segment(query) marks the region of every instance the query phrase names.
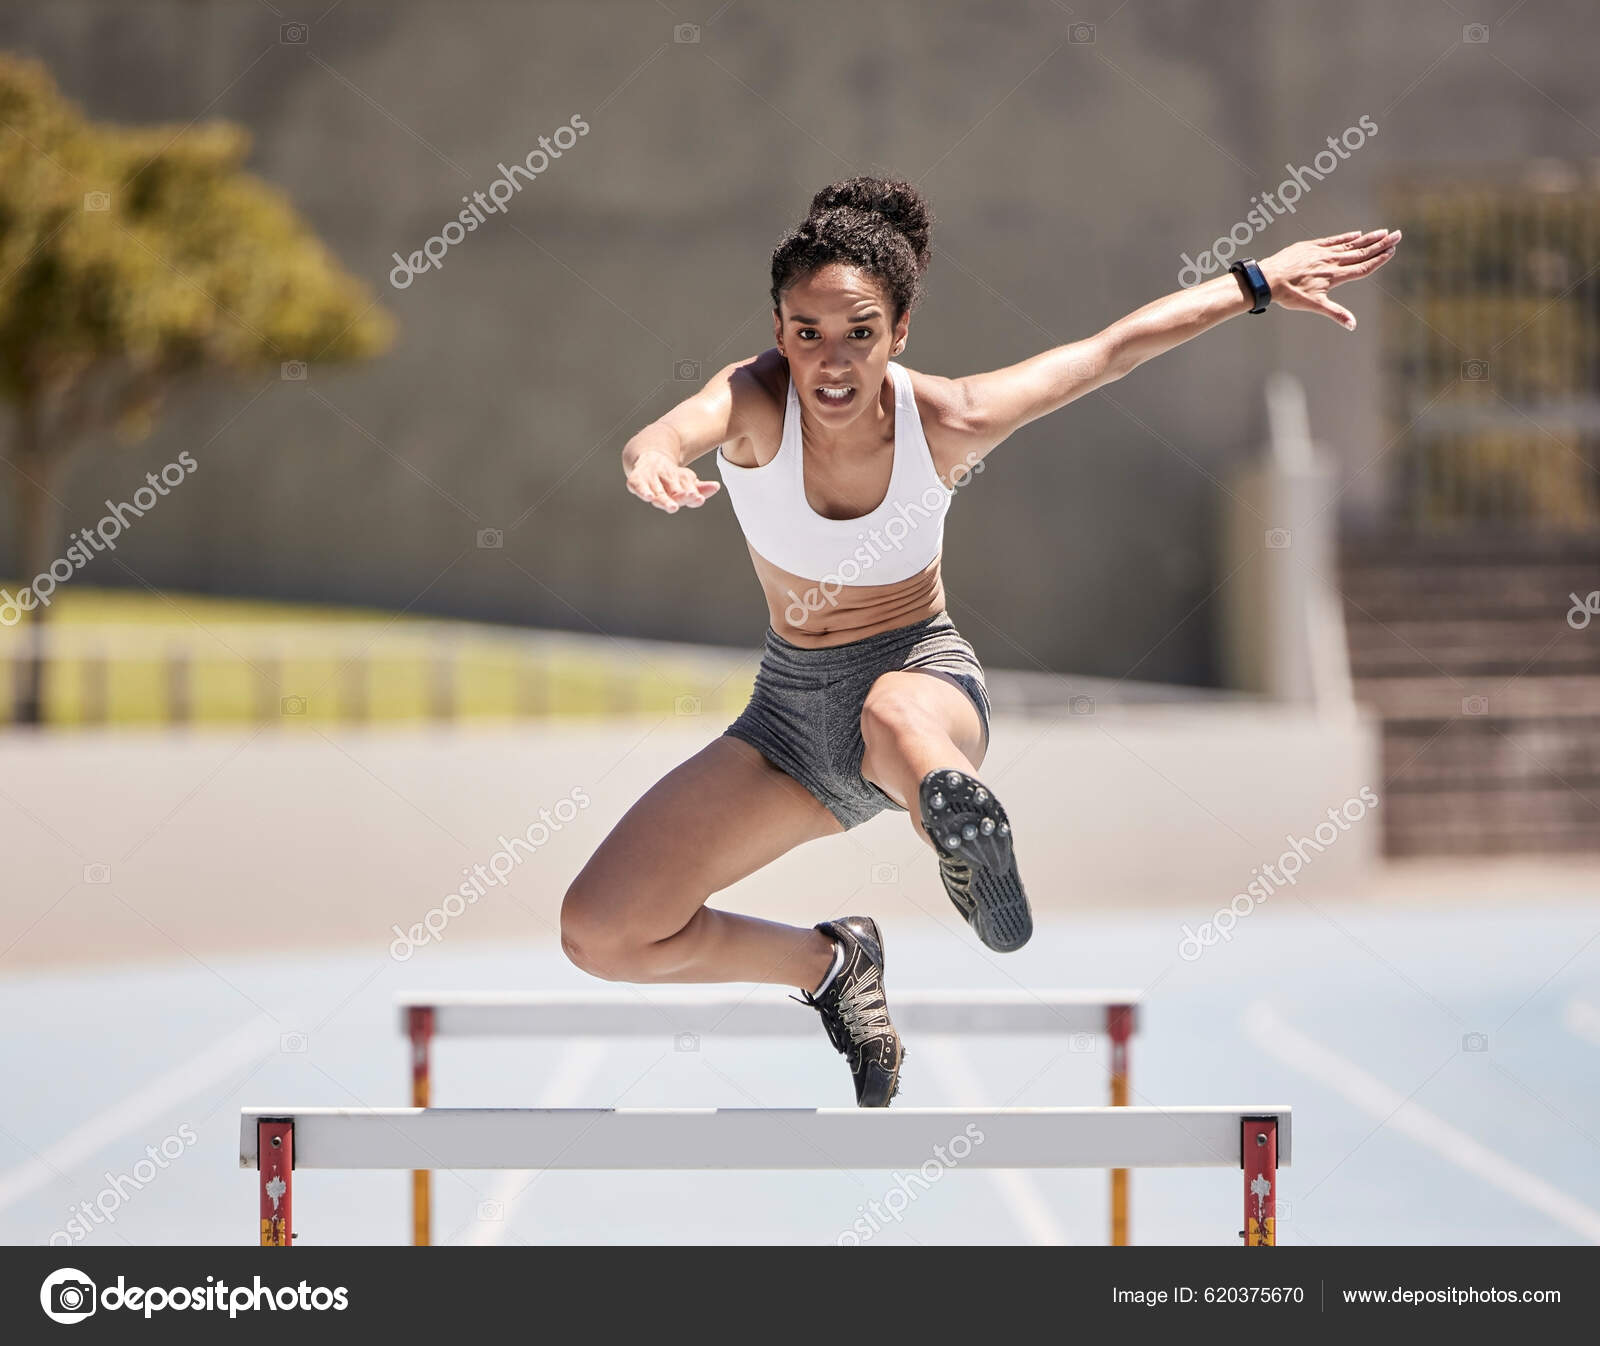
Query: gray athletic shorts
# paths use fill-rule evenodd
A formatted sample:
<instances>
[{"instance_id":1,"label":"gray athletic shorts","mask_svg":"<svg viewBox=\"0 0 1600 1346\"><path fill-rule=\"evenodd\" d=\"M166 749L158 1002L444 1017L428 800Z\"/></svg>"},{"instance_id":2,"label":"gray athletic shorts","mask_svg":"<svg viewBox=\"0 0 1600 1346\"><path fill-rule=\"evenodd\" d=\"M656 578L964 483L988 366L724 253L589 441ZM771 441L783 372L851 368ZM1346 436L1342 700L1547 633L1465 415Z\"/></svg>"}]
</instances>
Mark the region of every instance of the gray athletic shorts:
<instances>
[{"instance_id":1,"label":"gray athletic shorts","mask_svg":"<svg viewBox=\"0 0 1600 1346\"><path fill-rule=\"evenodd\" d=\"M724 732L750 744L822 802L847 830L887 809L906 810L860 772L864 749L859 719L866 696L877 677L894 670L921 670L946 678L966 692L978 709L987 745L991 713L983 670L970 644L960 634L946 611L918 622L844 644L814 649L796 646L778 636L768 624L764 651L751 699L741 714Z\"/></svg>"}]
</instances>

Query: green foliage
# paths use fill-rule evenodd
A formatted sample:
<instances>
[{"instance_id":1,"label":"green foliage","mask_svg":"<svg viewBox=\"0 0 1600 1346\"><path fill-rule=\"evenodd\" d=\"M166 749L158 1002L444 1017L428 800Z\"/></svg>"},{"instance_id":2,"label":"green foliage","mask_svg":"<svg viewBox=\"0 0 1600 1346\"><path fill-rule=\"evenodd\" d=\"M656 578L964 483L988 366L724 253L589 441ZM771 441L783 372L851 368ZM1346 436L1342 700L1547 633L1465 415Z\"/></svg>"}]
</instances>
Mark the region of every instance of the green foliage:
<instances>
[{"instance_id":1,"label":"green foliage","mask_svg":"<svg viewBox=\"0 0 1600 1346\"><path fill-rule=\"evenodd\" d=\"M114 417L147 411L166 378L208 365L232 369L275 367L285 361L344 362L376 355L392 340L392 323L362 283L344 271L276 188L240 169L251 147L247 132L229 123L130 128L93 123L60 94L41 64L0 53L0 396L14 401L48 395L69 401L83 381L108 370L129 376L109 410Z\"/></svg>"},{"instance_id":2,"label":"green foliage","mask_svg":"<svg viewBox=\"0 0 1600 1346\"><path fill-rule=\"evenodd\" d=\"M217 370L275 369L290 361L324 364L365 359L388 347L394 326L364 285L344 271L279 191L241 169L251 146L246 131L230 123L128 128L91 122L61 94L41 64L0 52L0 399L15 406L11 459L19 570L26 581L48 567L55 550L55 484L68 449L87 435L115 424L126 436L148 433L166 391L182 376ZM41 711L42 657L35 647L15 688L18 722L38 723Z\"/></svg>"}]
</instances>

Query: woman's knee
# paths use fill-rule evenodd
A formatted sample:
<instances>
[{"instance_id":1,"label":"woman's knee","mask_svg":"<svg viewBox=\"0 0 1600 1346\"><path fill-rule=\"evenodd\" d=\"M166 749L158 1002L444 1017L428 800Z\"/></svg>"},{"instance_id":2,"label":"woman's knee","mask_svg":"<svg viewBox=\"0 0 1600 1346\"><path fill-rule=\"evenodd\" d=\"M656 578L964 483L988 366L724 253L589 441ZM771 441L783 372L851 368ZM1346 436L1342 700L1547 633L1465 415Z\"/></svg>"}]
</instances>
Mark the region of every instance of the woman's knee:
<instances>
[{"instance_id":1,"label":"woman's knee","mask_svg":"<svg viewBox=\"0 0 1600 1346\"><path fill-rule=\"evenodd\" d=\"M621 982L653 980L660 968L662 935L629 919L611 894L590 885L580 878L569 887L562 904L560 923L561 946L568 959L581 970L600 979Z\"/></svg>"},{"instance_id":2,"label":"woman's knee","mask_svg":"<svg viewBox=\"0 0 1600 1346\"><path fill-rule=\"evenodd\" d=\"M919 701L910 687L901 682L893 675L886 675L875 682L864 701L861 713L861 732L869 750L874 744L883 745L936 723L936 717Z\"/></svg>"},{"instance_id":3,"label":"woman's knee","mask_svg":"<svg viewBox=\"0 0 1600 1346\"><path fill-rule=\"evenodd\" d=\"M868 760L881 761L913 741L929 734L945 735L976 767L988 746L983 723L967 691L946 675L931 676L932 670L891 672L882 676L873 684L863 705L860 722Z\"/></svg>"}]
</instances>

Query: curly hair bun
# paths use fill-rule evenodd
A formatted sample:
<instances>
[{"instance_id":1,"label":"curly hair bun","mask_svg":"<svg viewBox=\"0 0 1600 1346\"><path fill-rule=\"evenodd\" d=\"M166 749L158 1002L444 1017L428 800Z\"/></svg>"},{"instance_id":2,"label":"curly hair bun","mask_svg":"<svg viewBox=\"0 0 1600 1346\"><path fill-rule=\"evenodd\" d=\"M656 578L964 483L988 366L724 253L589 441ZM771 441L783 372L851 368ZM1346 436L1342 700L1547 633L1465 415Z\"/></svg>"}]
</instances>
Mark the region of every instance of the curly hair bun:
<instances>
[{"instance_id":1,"label":"curly hair bun","mask_svg":"<svg viewBox=\"0 0 1600 1346\"><path fill-rule=\"evenodd\" d=\"M810 206L810 215L816 216L841 207L855 209L880 216L908 241L915 256L919 272L925 271L931 258L930 239L934 220L928 203L915 186L904 180L860 176L829 185L816 192Z\"/></svg>"},{"instance_id":2,"label":"curly hair bun","mask_svg":"<svg viewBox=\"0 0 1600 1346\"><path fill-rule=\"evenodd\" d=\"M931 258L930 237L933 224L932 212L920 192L907 181L869 177L857 177L831 184L815 193L807 218L780 241L771 258L771 295L774 308L780 308L781 293L801 277L835 262L864 269L883 285L894 305L896 320L916 305L923 291L923 276Z\"/></svg>"}]
</instances>

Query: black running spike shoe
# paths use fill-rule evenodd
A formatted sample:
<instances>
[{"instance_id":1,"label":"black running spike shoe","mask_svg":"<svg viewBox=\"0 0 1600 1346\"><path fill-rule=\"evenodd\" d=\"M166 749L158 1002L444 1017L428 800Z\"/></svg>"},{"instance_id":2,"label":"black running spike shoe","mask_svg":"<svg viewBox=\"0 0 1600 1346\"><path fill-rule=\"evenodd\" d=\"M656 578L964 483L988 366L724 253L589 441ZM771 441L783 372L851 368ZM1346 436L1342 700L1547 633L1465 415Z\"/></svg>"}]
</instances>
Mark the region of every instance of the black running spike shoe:
<instances>
[{"instance_id":1,"label":"black running spike shoe","mask_svg":"<svg viewBox=\"0 0 1600 1346\"><path fill-rule=\"evenodd\" d=\"M890 1021L885 997L883 939L874 920L858 916L819 923L815 928L844 946L844 962L826 990L816 997L803 989L800 997L792 997L818 1010L830 1042L845 1057L852 1071L858 1107L885 1107L898 1092L899 1071L905 1054L898 1035Z\"/></svg>"},{"instance_id":2,"label":"black running spike shoe","mask_svg":"<svg viewBox=\"0 0 1600 1346\"><path fill-rule=\"evenodd\" d=\"M1020 949L1031 938L1033 924L1030 907L1016 866L1009 820L998 800L974 777L953 768L928 772L918 791L922 825L938 852L941 878L953 904L988 948L1002 953Z\"/></svg>"}]
</instances>

